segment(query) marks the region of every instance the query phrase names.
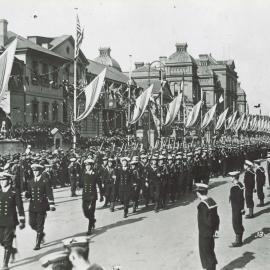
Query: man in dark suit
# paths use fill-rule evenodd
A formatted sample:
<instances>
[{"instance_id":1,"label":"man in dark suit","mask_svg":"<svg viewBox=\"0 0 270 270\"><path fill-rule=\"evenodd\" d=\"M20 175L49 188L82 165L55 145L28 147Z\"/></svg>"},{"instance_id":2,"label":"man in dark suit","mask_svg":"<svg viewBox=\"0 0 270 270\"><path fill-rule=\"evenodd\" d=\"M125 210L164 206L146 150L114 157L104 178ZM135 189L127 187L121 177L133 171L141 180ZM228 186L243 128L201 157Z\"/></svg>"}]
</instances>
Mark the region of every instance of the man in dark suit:
<instances>
[{"instance_id":1,"label":"man in dark suit","mask_svg":"<svg viewBox=\"0 0 270 270\"><path fill-rule=\"evenodd\" d=\"M244 186L239 180L240 171L235 171L235 172L231 172L228 174L232 177L232 181L233 185L230 190L230 195L229 199L231 204L232 210L232 222L233 228L236 236L235 240L236 239L234 243L232 243L232 247L238 247L242 246L242 240L244 229L242 221L242 215L245 213L244 208L244 201L245 203L244 194Z\"/></svg>"},{"instance_id":2,"label":"man in dark suit","mask_svg":"<svg viewBox=\"0 0 270 270\"><path fill-rule=\"evenodd\" d=\"M208 190L208 185L199 183L196 186L196 191L197 195L200 200L198 207L198 212L197 219L198 217L199 240L199 249L202 266L204 269L211 270L215 270L216 268L217 261L214 249L215 245L214 238L215 236L216 238L219 227L220 220L217 211L217 204L212 198L207 196Z\"/></svg>"},{"instance_id":3,"label":"man in dark suit","mask_svg":"<svg viewBox=\"0 0 270 270\"><path fill-rule=\"evenodd\" d=\"M47 174L42 174L44 167L38 164L31 164L31 168L33 171L34 177L29 181L28 186L28 190L25 194L26 198L30 199L29 210L29 224L33 230L37 231L36 244L33 250L39 250L42 241L45 235L44 230L45 221L47 216L46 212L50 210L55 212L54 202L54 198L52 189L48 180L45 176Z\"/></svg>"},{"instance_id":4,"label":"man in dark suit","mask_svg":"<svg viewBox=\"0 0 270 270\"><path fill-rule=\"evenodd\" d=\"M15 232L16 226L20 224L20 229L23 229L25 226L25 216L23 204L20 192L16 192L12 189L11 184L12 180L11 177L13 176L7 173L3 172L0 175L0 244L5 248L3 266L2 270L7 270L9 261L12 251L12 243L15 236ZM19 217L18 219L17 211L18 210Z\"/></svg>"}]
</instances>

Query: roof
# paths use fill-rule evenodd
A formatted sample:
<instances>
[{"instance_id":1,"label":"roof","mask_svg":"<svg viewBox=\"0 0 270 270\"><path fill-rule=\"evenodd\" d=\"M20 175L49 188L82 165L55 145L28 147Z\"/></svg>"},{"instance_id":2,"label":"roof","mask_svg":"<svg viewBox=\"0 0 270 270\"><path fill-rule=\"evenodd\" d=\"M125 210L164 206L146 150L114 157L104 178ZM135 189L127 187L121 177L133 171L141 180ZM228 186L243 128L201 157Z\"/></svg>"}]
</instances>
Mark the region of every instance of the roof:
<instances>
[{"instance_id":1,"label":"roof","mask_svg":"<svg viewBox=\"0 0 270 270\"><path fill-rule=\"evenodd\" d=\"M173 53L167 60L166 64L184 63L188 63L197 64L195 60L187 51L187 43L176 43L176 52Z\"/></svg>"},{"instance_id":2,"label":"roof","mask_svg":"<svg viewBox=\"0 0 270 270\"><path fill-rule=\"evenodd\" d=\"M70 38L72 36L70 35L64 35L57 37L53 38L51 42L49 43L53 46L49 49L53 50L54 49L61 44L66 40Z\"/></svg>"},{"instance_id":3,"label":"roof","mask_svg":"<svg viewBox=\"0 0 270 270\"><path fill-rule=\"evenodd\" d=\"M138 68L133 71L134 73L139 72L149 72L149 64L147 64ZM158 72L160 71L156 68L151 66L150 68L150 72Z\"/></svg>"},{"instance_id":4,"label":"roof","mask_svg":"<svg viewBox=\"0 0 270 270\"><path fill-rule=\"evenodd\" d=\"M110 53L111 51L110 47L101 47L100 49L99 47L100 55L94 59L95 61L107 66L113 67L114 68L121 72L121 68L119 64L115 59L111 57Z\"/></svg>"},{"instance_id":5,"label":"roof","mask_svg":"<svg viewBox=\"0 0 270 270\"><path fill-rule=\"evenodd\" d=\"M242 86L238 86L237 89L237 95L246 95L245 91L240 87Z\"/></svg>"},{"instance_id":6,"label":"roof","mask_svg":"<svg viewBox=\"0 0 270 270\"><path fill-rule=\"evenodd\" d=\"M41 52L42 53L48 54L52 56L60 58L63 60L68 60L68 59L50 50L38 45L31 41L11 31L8 31L8 40L7 44L9 44L16 36L18 41L17 44L17 50L25 50L29 49Z\"/></svg>"},{"instance_id":7,"label":"roof","mask_svg":"<svg viewBox=\"0 0 270 270\"><path fill-rule=\"evenodd\" d=\"M92 74L97 75L106 67L107 68L107 72L106 73L105 78L118 82L127 84L129 79L125 74L112 67L108 66L92 60L88 59L89 64L87 67L87 71Z\"/></svg>"}]
</instances>

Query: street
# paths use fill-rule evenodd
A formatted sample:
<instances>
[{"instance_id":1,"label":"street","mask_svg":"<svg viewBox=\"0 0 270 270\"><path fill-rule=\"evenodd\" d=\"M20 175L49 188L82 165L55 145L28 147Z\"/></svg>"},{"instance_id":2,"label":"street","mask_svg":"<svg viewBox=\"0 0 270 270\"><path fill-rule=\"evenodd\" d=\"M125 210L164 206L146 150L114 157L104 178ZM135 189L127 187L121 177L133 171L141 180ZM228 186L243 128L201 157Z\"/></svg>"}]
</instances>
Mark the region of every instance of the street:
<instances>
[{"instance_id":1,"label":"street","mask_svg":"<svg viewBox=\"0 0 270 270\"><path fill-rule=\"evenodd\" d=\"M114 213L101 207L103 203L98 203L96 214L97 223L94 233L91 237L90 248L90 260L103 266L106 270L112 269L117 265L123 270L143 269L147 270L180 269L196 270L201 269L198 247L197 208L198 201L194 194L189 194L177 203L158 213L154 213L153 208L146 209L141 205L137 214L130 214L127 219L123 219L123 210L119 205ZM270 229L269 223L270 201L269 195L270 191L265 188L266 200L266 206L262 208L255 208L255 218L250 220L244 219L244 245L239 248L229 248L230 244L234 241L234 235L231 223L231 211L229 201L230 178L219 178L211 179L209 195L215 199L218 204L218 211L221 221L219 237L216 241L216 253L218 261L217 269L229 270L236 269L242 269L257 270L264 269L270 253L269 237ZM71 198L69 188L54 190L57 212L49 212L45 228L46 236L46 242L40 251L32 251L35 241L35 234L28 225L22 232L18 230L17 245L19 252L15 264L10 265L11 269L30 270L42 269L38 260L47 253L62 250L61 240L68 237L84 235L87 229L87 221L83 216L81 208L81 197ZM262 238L257 237L257 233L261 231L265 234ZM258 202L256 194L254 194L255 206ZM28 203L26 201L24 210L27 210Z\"/></svg>"}]
</instances>

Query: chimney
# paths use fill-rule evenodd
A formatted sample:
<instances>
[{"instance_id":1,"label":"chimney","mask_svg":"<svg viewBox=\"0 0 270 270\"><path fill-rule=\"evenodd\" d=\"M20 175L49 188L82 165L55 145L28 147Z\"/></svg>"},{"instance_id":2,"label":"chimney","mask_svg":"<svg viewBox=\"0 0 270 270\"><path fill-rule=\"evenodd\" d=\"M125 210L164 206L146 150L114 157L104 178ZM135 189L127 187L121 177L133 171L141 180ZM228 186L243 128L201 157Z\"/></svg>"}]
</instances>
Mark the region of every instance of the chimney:
<instances>
[{"instance_id":1,"label":"chimney","mask_svg":"<svg viewBox=\"0 0 270 270\"><path fill-rule=\"evenodd\" d=\"M135 69L137 69L144 66L144 62L135 62Z\"/></svg>"},{"instance_id":2,"label":"chimney","mask_svg":"<svg viewBox=\"0 0 270 270\"><path fill-rule=\"evenodd\" d=\"M176 43L175 47L176 45L176 51L179 52L186 52L187 51L187 47L188 47L187 43Z\"/></svg>"},{"instance_id":3,"label":"chimney","mask_svg":"<svg viewBox=\"0 0 270 270\"><path fill-rule=\"evenodd\" d=\"M103 57L109 56L110 58L110 54L111 50L110 47L101 47L100 49L99 47L100 56Z\"/></svg>"},{"instance_id":4,"label":"chimney","mask_svg":"<svg viewBox=\"0 0 270 270\"><path fill-rule=\"evenodd\" d=\"M160 62L165 65L167 61L167 57L165 56L160 56L159 59Z\"/></svg>"},{"instance_id":5,"label":"chimney","mask_svg":"<svg viewBox=\"0 0 270 270\"><path fill-rule=\"evenodd\" d=\"M8 21L4 19L0 19L0 48L1 46L5 46L5 45L7 41L7 29Z\"/></svg>"}]
</instances>

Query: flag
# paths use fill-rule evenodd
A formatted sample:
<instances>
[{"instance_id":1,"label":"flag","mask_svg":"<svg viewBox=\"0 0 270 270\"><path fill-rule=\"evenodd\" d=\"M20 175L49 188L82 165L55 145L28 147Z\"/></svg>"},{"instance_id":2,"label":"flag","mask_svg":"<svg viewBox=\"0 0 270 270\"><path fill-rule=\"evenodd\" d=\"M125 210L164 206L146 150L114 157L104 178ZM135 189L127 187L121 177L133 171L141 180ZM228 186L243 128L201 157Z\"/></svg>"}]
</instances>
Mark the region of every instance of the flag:
<instances>
[{"instance_id":1,"label":"flag","mask_svg":"<svg viewBox=\"0 0 270 270\"><path fill-rule=\"evenodd\" d=\"M201 129L203 129L207 127L209 125L213 118L216 111L217 104L215 104L212 108L211 107L205 115L203 121L201 125Z\"/></svg>"},{"instance_id":2,"label":"flag","mask_svg":"<svg viewBox=\"0 0 270 270\"><path fill-rule=\"evenodd\" d=\"M130 122L130 124L134 124L140 119L144 112L148 104L151 94L152 94L153 84L145 90L136 100L135 105L135 107L132 119Z\"/></svg>"},{"instance_id":3,"label":"flag","mask_svg":"<svg viewBox=\"0 0 270 270\"><path fill-rule=\"evenodd\" d=\"M75 49L76 47L75 52L75 60L78 57L81 43L82 43L84 32L85 31L81 29L80 23L78 15L77 14L76 29L76 41L75 39L76 44Z\"/></svg>"},{"instance_id":4,"label":"flag","mask_svg":"<svg viewBox=\"0 0 270 270\"><path fill-rule=\"evenodd\" d=\"M169 105L164 126L168 126L172 124L172 123L176 117L179 111L181 104L182 97L182 93L176 96L173 101L169 103Z\"/></svg>"},{"instance_id":5,"label":"flag","mask_svg":"<svg viewBox=\"0 0 270 270\"><path fill-rule=\"evenodd\" d=\"M10 102L9 104L10 99L4 97L7 95L8 85L9 79L13 64L15 52L17 47L17 39L15 39L15 40L11 42L7 49L1 54L0 59L0 106L6 113L10 113Z\"/></svg>"},{"instance_id":6,"label":"flag","mask_svg":"<svg viewBox=\"0 0 270 270\"><path fill-rule=\"evenodd\" d=\"M245 113L241 115L236 122L234 126L234 130L237 132L240 128L242 125L245 118Z\"/></svg>"},{"instance_id":7,"label":"flag","mask_svg":"<svg viewBox=\"0 0 270 270\"><path fill-rule=\"evenodd\" d=\"M189 113L186 123L186 127L188 128L193 126L196 122L201 108L202 102L202 100L200 100L193 108L191 112Z\"/></svg>"},{"instance_id":8,"label":"flag","mask_svg":"<svg viewBox=\"0 0 270 270\"><path fill-rule=\"evenodd\" d=\"M243 131L249 130L248 129L249 125L251 118L251 117L252 116L248 115L245 122L243 124L241 128Z\"/></svg>"},{"instance_id":9,"label":"flag","mask_svg":"<svg viewBox=\"0 0 270 270\"><path fill-rule=\"evenodd\" d=\"M82 120L88 116L90 114L99 98L103 85L106 72L106 68L104 68L104 70L87 86L86 87L84 91L85 93L86 98L85 105L85 109L83 113L76 119L77 122Z\"/></svg>"},{"instance_id":10,"label":"flag","mask_svg":"<svg viewBox=\"0 0 270 270\"><path fill-rule=\"evenodd\" d=\"M260 103L256 105L254 105L254 108L260 108L261 104Z\"/></svg>"},{"instance_id":11,"label":"flag","mask_svg":"<svg viewBox=\"0 0 270 270\"><path fill-rule=\"evenodd\" d=\"M236 117L238 113L238 111L236 111L228 118L227 123L227 125L226 130L227 130L231 129L235 122Z\"/></svg>"},{"instance_id":12,"label":"flag","mask_svg":"<svg viewBox=\"0 0 270 270\"><path fill-rule=\"evenodd\" d=\"M224 101L222 93L221 96L219 98L219 103L222 103Z\"/></svg>"},{"instance_id":13,"label":"flag","mask_svg":"<svg viewBox=\"0 0 270 270\"><path fill-rule=\"evenodd\" d=\"M215 130L219 130L222 126L224 124L228 111L228 107L219 117L216 125Z\"/></svg>"}]
</instances>

